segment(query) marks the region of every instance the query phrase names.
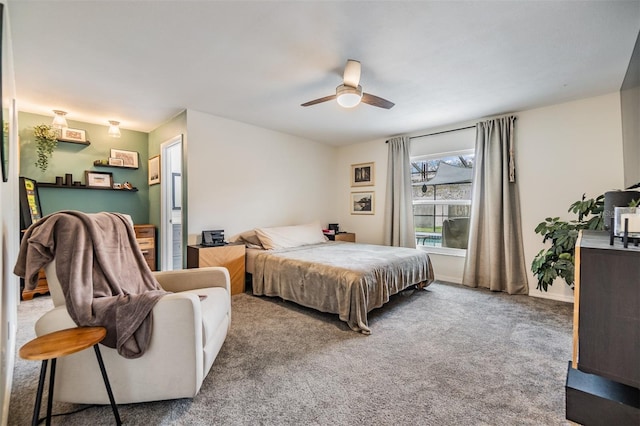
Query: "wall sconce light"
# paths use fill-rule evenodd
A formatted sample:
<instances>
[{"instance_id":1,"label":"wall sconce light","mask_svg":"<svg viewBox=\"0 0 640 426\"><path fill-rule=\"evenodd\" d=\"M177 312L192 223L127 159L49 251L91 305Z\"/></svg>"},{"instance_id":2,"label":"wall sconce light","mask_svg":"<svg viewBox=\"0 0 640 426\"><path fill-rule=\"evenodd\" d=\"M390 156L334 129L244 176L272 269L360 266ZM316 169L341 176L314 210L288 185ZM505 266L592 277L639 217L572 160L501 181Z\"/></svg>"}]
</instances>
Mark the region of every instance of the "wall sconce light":
<instances>
[{"instance_id":1,"label":"wall sconce light","mask_svg":"<svg viewBox=\"0 0 640 426\"><path fill-rule=\"evenodd\" d=\"M59 129L66 128L68 127L67 120L66 122L65 116L67 112L59 110L53 110L53 111L55 115L52 123L52 127Z\"/></svg>"},{"instance_id":2,"label":"wall sconce light","mask_svg":"<svg viewBox=\"0 0 640 426\"><path fill-rule=\"evenodd\" d=\"M108 134L110 137L119 138L121 137L121 134L119 126L120 122L111 120L109 120L110 126L108 130Z\"/></svg>"}]
</instances>

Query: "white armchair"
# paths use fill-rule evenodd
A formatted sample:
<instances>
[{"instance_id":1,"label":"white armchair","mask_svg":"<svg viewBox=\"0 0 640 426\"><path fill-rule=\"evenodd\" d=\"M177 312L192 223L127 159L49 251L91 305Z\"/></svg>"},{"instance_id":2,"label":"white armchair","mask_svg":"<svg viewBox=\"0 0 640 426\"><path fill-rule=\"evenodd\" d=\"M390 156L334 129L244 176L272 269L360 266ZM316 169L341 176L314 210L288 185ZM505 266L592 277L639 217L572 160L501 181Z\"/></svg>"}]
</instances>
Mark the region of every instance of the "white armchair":
<instances>
[{"instance_id":1,"label":"white armchair","mask_svg":"<svg viewBox=\"0 0 640 426\"><path fill-rule=\"evenodd\" d=\"M202 268L153 273L164 290L174 292L161 298L153 309L153 329L149 345L143 356L133 359L124 358L114 349L102 346L101 352L117 404L192 397L197 394L215 359L227 335L231 319L230 277L226 268L218 267ZM54 400L86 404L110 404L93 351L83 351L72 355L61 358L57 361ZM42 335L55 331L76 326L67 311L61 287L56 275L55 262L51 262L44 268L54 305L52 310L44 314L36 323L36 335Z\"/></svg>"}]
</instances>

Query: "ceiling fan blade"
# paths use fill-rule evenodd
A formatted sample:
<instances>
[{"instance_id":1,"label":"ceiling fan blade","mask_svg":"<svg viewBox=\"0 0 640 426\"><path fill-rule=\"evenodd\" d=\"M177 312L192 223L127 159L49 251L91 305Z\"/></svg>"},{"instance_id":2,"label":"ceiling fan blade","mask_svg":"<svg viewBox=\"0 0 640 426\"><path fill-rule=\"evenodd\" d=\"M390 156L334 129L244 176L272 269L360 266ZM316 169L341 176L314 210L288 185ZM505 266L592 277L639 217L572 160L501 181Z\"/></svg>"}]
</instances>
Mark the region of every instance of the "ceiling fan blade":
<instances>
[{"instance_id":1,"label":"ceiling fan blade","mask_svg":"<svg viewBox=\"0 0 640 426\"><path fill-rule=\"evenodd\" d=\"M334 95L330 95L325 97L316 99L302 104L300 105L304 107L309 106L332 100L336 98L336 97L335 93Z\"/></svg>"},{"instance_id":2,"label":"ceiling fan blade","mask_svg":"<svg viewBox=\"0 0 640 426\"><path fill-rule=\"evenodd\" d=\"M343 76L343 84L349 86L354 87L358 87L360 79L361 73L361 65L359 61L355 60L349 59L346 64Z\"/></svg>"},{"instance_id":3,"label":"ceiling fan blade","mask_svg":"<svg viewBox=\"0 0 640 426\"><path fill-rule=\"evenodd\" d=\"M367 93L363 93L361 100L361 102L374 106L386 109L391 109L395 104L385 99Z\"/></svg>"}]
</instances>

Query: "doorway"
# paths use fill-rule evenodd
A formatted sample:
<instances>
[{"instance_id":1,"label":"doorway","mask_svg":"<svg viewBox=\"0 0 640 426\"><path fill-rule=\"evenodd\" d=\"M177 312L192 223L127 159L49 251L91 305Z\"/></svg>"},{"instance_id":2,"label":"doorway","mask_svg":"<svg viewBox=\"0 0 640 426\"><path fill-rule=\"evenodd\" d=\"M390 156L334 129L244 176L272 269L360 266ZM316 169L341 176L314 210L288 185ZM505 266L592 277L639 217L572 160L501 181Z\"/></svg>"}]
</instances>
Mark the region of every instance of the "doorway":
<instances>
[{"instance_id":1,"label":"doorway","mask_svg":"<svg viewBox=\"0 0 640 426\"><path fill-rule=\"evenodd\" d=\"M185 223L184 217L183 192L183 181L182 177L183 165L183 136L179 135L161 144L161 266L160 270L174 270L183 269L183 237L184 233L183 227Z\"/></svg>"}]
</instances>

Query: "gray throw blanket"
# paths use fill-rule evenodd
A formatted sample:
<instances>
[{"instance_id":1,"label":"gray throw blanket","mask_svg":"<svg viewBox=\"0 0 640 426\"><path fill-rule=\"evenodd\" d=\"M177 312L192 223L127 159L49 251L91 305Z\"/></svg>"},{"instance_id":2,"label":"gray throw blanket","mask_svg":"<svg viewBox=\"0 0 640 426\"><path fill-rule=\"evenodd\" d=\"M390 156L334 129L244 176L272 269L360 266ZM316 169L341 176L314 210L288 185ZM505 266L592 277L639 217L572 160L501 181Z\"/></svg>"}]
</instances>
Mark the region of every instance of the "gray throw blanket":
<instances>
[{"instance_id":1,"label":"gray throw blanket","mask_svg":"<svg viewBox=\"0 0 640 426\"><path fill-rule=\"evenodd\" d=\"M102 343L109 347L117 348L119 354L127 358L136 358L143 355L151 337L152 321L151 312L158 299L166 294L154 277L138 247L134 231L126 217L116 213L87 214L75 211L63 211L44 217L28 228L22 240L18 260L14 269L15 274L25 278L25 289L32 289L36 287L38 271L54 259L58 279L65 297L67 311L78 326L104 326L108 333Z\"/></svg>"}]
</instances>

